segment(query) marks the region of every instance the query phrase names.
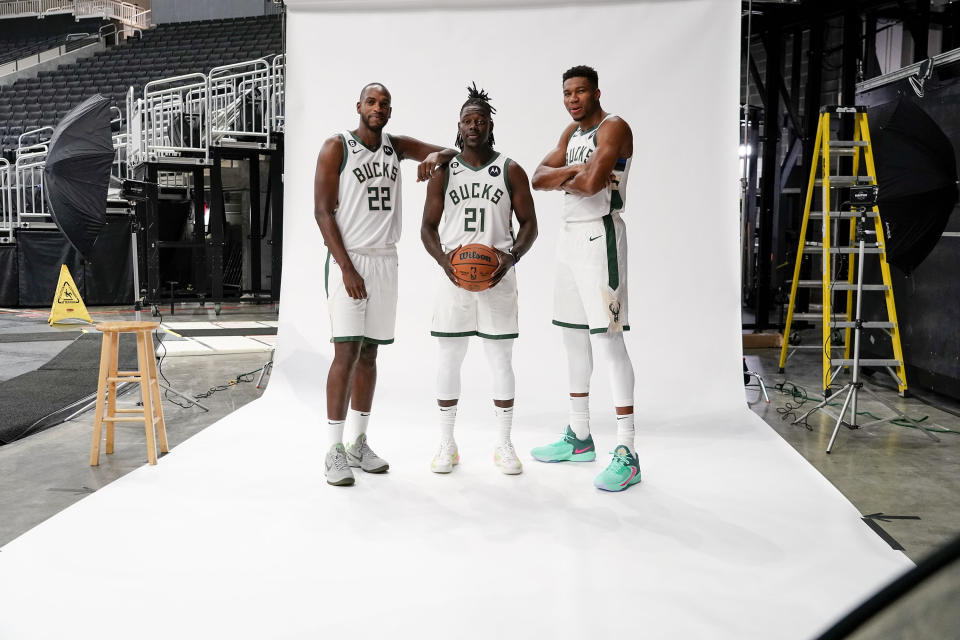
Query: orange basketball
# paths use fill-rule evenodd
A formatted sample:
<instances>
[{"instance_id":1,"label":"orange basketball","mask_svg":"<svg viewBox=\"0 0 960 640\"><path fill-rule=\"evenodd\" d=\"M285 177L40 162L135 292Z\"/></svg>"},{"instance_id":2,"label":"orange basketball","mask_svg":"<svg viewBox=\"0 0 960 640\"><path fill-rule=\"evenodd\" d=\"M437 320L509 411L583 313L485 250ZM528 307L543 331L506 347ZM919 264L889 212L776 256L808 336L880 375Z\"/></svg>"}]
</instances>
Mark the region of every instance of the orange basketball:
<instances>
[{"instance_id":1,"label":"orange basketball","mask_svg":"<svg viewBox=\"0 0 960 640\"><path fill-rule=\"evenodd\" d=\"M490 285L490 278L499 266L499 259L493 248L480 244L470 244L460 248L453 256L451 262L454 268L457 280L461 287L470 291L481 291L487 289Z\"/></svg>"}]
</instances>

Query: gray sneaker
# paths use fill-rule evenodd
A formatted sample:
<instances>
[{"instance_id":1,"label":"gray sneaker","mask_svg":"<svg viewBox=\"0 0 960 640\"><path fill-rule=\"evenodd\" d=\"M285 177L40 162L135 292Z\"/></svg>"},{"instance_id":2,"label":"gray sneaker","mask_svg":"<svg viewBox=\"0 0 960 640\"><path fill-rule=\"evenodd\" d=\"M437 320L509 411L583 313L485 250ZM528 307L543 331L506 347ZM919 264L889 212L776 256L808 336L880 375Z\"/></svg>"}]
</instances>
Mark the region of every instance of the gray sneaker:
<instances>
[{"instance_id":1,"label":"gray sneaker","mask_svg":"<svg viewBox=\"0 0 960 640\"><path fill-rule=\"evenodd\" d=\"M374 453L367 443L367 439L366 434L360 434L355 442L348 447L346 451L347 459L351 467L359 467L364 471L370 473L381 473L386 472L389 468L389 464Z\"/></svg>"},{"instance_id":2,"label":"gray sneaker","mask_svg":"<svg viewBox=\"0 0 960 640\"><path fill-rule=\"evenodd\" d=\"M343 444L337 443L331 447L326 456L325 463L325 473L328 484L338 486L346 486L353 485L355 481L352 471L348 462L345 450Z\"/></svg>"}]
</instances>

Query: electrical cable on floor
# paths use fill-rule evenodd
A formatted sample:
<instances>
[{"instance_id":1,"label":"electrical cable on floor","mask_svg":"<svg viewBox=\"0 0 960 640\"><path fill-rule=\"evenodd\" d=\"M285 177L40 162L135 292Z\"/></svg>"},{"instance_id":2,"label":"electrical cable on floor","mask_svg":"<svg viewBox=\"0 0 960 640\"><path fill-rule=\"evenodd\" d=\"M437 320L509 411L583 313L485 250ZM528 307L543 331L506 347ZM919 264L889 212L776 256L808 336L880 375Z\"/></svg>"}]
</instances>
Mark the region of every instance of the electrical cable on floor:
<instances>
[{"instance_id":1,"label":"electrical cable on floor","mask_svg":"<svg viewBox=\"0 0 960 640\"><path fill-rule=\"evenodd\" d=\"M780 394L790 396L792 401L785 402L784 406L775 408L783 421L796 416L800 408L809 400L821 400L822 396L809 396L805 389L787 379L773 386ZM929 432L938 433L950 433L960 435L960 431L944 428L925 427L921 424L929 419L929 414L921 417L905 420L898 418L890 421L891 424L901 427L915 429L922 429ZM883 420L879 416L872 414L869 410L857 411L857 416L865 416L875 420ZM800 424L809 431L814 430L805 417ZM836 407L841 406L840 402L830 402L825 406Z\"/></svg>"},{"instance_id":2,"label":"electrical cable on floor","mask_svg":"<svg viewBox=\"0 0 960 640\"><path fill-rule=\"evenodd\" d=\"M160 328L163 322L163 315L156 306L156 313L159 325L154 333L156 339L159 343L163 350L157 364L159 374L165 383L167 387L172 387L171 383L166 377L163 371L162 365L167 353L166 346L160 336ZM192 405L188 404L184 404L172 398L168 389L164 389L164 399L171 403L184 409L189 409Z\"/></svg>"},{"instance_id":3,"label":"electrical cable on floor","mask_svg":"<svg viewBox=\"0 0 960 640\"><path fill-rule=\"evenodd\" d=\"M212 387L205 392L194 394L193 398L198 400L211 397L214 393L225 390L244 382L253 382L255 374L261 371L265 365L252 371L239 374L225 384L219 385ZM158 361L158 372L168 387L172 386L169 381L164 375L162 367L163 361L167 354L167 350L159 335L159 326L155 331L155 335L159 343L163 348L163 352ZM180 402L171 397L169 391L165 389L164 398L168 401L182 408L187 409L194 405L180 403ZM157 311L158 321L162 326L163 317L158 308Z\"/></svg>"},{"instance_id":4,"label":"electrical cable on floor","mask_svg":"<svg viewBox=\"0 0 960 640\"><path fill-rule=\"evenodd\" d=\"M795 418L799 409L810 399L804 388L799 386L792 382L785 380L773 386L781 395L789 395L792 400L799 401L795 403L787 401L784 406L776 409L782 420L786 420L792 417ZM805 417L801 425L809 431L814 429L810 426Z\"/></svg>"},{"instance_id":5,"label":"electrical cable on floor","mask_svg":"<svg viewBox=\"0 0 960 640\"><path fill-rule=\"evenodd\" d=\"M225 390L240 383L253 382L255 374L261 371L264 367L260 367L252 371L245 373L238 374L235 378L229 381L225 384L212 387L207 391L202 393L194 394L193 398L200 399L207 398L213 395L214 393Z\"/></svg>"}]
</instances>

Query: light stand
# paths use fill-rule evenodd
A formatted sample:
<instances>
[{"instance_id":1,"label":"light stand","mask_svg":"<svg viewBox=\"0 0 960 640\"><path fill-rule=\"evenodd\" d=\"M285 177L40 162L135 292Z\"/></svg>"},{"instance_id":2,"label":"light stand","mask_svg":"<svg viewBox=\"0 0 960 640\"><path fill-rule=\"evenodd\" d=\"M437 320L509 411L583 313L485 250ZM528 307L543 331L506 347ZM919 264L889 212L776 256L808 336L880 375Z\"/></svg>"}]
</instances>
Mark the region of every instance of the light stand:
<instances>
[{"instance_id":1,"label":"light stand","mask_svg":"<svg viewBox=\"0 0 960 640\"><path fill-rule=\"evenodd\" d=\"M131 236L134 300L135 316L137 321L141 321L141 316L143 304L139 287L139 277L137 239L137 223L135 219L131 221ZM195 399L177 390L165 383L164 379L159 379L158 384L162 389L173 394L206 411L210 410Z\"/></svg>"},{"instance_id":2,"label":"light stand","mask_svg":"<svg viewBox=\"0 0 960 640\"><path fill-rule=\"evenodd\" d=\"M856 228L858 271L856 294L856 309L854 323L854 339L852 373L851 381L794 421L793 425L801 422L816 410L821 410L837 420L826 451L830 454L841 424L846 424L851 430L886 423L898 419L908 422L934 441L939 443L939 438L924 428L916 421L910 418L883 400L871 389L864 386L860 379L860 344L862 328L862 305L865 241L867 235L876 235L876 231L867 230L868 221L867 206L857 206L856 211L859 215ZM857 425L857 410L860 391L866 391L878 402L894 413L893 417L873 421L863 425ZM826 408L827 404L842 394L846 395L839 415L835 416ZM843 420L849 406L850 416L848 422Z\"/></svg>"},{"instance_id":3,"label":"light stand","mask_svg":"<svg viewBox=\"0 0 960 640\"><path fill-rule=\"evenodd\" d=\"M271 349L271 353L270 358L266 364L262 368L257 382L255 388L260 390L262 382L265 376L272 371L273 362L275 351L275 349Z\"/></svg>"}]
</instances>

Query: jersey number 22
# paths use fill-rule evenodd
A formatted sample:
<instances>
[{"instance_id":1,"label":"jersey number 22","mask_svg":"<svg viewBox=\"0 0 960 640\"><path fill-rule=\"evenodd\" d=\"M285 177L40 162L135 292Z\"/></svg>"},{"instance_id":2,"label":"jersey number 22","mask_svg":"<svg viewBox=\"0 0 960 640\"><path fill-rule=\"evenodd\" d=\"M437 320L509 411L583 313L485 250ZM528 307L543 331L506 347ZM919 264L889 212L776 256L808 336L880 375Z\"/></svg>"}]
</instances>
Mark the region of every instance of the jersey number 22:
<instances>
[{"instance_id":1,"label":"jersey number 22","mask_svg":"<svg viewBox=\"0 0 960 640\"><path fill-rule=\"evenodd\" d=\"M390 187L367 187L368 199L368 207L370 211L391 211L390 200Z\"/></svg>"}]
</instances>

